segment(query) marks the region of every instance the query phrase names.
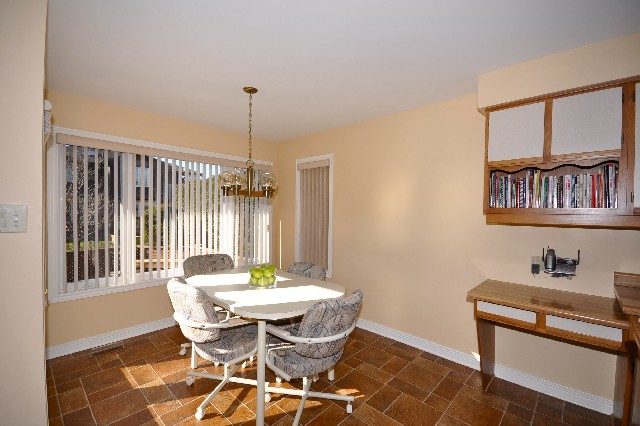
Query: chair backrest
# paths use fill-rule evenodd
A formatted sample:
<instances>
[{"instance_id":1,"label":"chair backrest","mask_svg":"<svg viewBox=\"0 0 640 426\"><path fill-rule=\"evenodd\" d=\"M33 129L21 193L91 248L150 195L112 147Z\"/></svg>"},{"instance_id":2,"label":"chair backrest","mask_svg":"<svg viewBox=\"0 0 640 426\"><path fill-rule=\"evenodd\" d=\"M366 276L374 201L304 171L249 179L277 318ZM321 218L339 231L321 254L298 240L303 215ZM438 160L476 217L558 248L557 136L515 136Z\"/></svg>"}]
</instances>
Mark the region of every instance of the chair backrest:
<instances>
[{"instance_id":1,"label":"chair backrest","mask_svg":"<svg viewBox=\"0 0 640 426\"><path fill-rule=\"evenodd\" d=\"M211 273L221 270L230 269L234 269L234 263L231 257L226 254L208 254L204 255L191 256L184 260L183 265L184 275L186 279L192 276Z\"/></svg>"},{"instance_id":2,"label":"chair backrest","mask_svg":"<svg viewBox=\"0 0 640 426\"><path fill-rule=\"evenodd\" d=\"M326 279L326 269L322 266L307 262L295 262L288 267L288 272L291 273L309 278L325 281Z\"/></svg>"},{"instance_id":3,"label":"chair backrest","mask_svg":"<svg viewBox=\"0 0 640 426\"><path fill-rule=\"evenodd\" d=\"M188 320L211 323L219 323L216 313L215 306L205 292L199 288L191 285L181 278L172 278L167 285L169 296L175 312L180 314ZM193 342L200 343L212 342L220 338L220 330L203 330L187 326L179 325L184 336Z\"/></svg>"},{"instance_id":4,"label":"chair backrest","mask_svg":"<svg viewBox=\"0 0 640 426\"><path fill-rule=\"evenodd\" d=\"M325 337L338 334L347 330L355 323L360 306L363 298L363 294L361 290L355 290L351 295L345 298L319 302L313 305L305 314L299 326L297 336L300 337ZM299 355L312 358L323 358L331 356L343 350L346 343L347 337L332 342L312 344L297 343L294 349Z\"/></svg>"}]
</instances>

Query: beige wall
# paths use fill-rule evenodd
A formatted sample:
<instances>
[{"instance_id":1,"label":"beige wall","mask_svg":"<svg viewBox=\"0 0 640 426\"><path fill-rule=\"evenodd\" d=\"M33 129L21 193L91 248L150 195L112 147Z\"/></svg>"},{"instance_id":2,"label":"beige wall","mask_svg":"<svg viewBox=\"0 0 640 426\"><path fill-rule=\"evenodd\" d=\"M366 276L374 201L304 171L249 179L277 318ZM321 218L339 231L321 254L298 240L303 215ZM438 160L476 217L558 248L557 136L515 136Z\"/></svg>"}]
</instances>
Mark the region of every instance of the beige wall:
<instances>
[{"instance_id":1,"label":"beige wall","mask_svg":"<svg viewBox=\"0 0 640 426\"><path fill-rule=\"evenodd\" d=\"M0 73L0 144L2 163L0 170L0 203L28 205L28 229L26 233L0 233L0 263L5 291L0 303L0 332L4 347L0 356L0 375L2 382L0 389L0 424L17 424L41 425L47 423L44 345L42 226L42 126L45 36L47 4L46 0L4 2L0 8L0 62L2 66Z\"/></svg>"},{"instance_id":2,"label":"beige wall","mask_svg":"<svg viewBox=\"0 0 640 426\"><path fill-rule=\"evenodd\" d=\"M640 32L608 40L540 58L480 75L478 81L478 108L482 108L579 87L640 75Z\"/></svg>"},{"instance_id":3,"label":"beige wall","mask_svg":"<svg viewBox=\"0 0 640 426\"><path fill-rule=\"evenodd\" d=\"M486 226L482 211L484 137L484 117L476 111L477 95L464 97L363 123L278 144L277 168L282 184L277 200L279 213L277 225L282 224L282 265L286 266L294 260L295 159L332 152L335 156L333 280L351 289L361 288L365 295L361 318L467 353L477 350L472 304L465 301L466 292L486 278L612 297L612 271L640 272L640 232L559 228ZM614 356L500 329L497 333L497 362L523 372L609 399L613 398ZM529 259L548 245L554 247L560 256L575 256L581 249L581 263L576 279L532 278Z\"/></svg>"},{"instance_id":4,"label":"beige wall","mask_svg":"<svg viewBox=\"0 0 640 426\"><path fill-rule=\"evenodd\" d=\"M217 129L168 117L164 117L121 106L50 90L46 95L53 105L54 125L170 145L215 152L229 155L246 156L248 151L247 136ZM47 321L46 346L50 347L172 317L173 312L164 286L149 288L49 305L46 314ZM274 157L270 142L254 141L254 159L273 161ZM50 288L55 288L56 283L49 283Z\"/></svg>"}]
</instances>

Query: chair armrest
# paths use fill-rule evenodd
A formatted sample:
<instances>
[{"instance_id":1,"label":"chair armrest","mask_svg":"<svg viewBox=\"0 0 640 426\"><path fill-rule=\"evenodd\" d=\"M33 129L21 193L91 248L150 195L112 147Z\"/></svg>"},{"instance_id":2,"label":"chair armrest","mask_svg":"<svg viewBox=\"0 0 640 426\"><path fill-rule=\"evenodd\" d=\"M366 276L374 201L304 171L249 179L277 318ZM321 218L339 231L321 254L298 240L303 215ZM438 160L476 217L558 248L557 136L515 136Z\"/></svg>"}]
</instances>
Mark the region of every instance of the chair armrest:
<instances>
[{"instance_id":1,"label":"chair armrest","mask_svg":"<svg viewBox=\"0 0 640 426\"><path fill-rule=\"evenodd\" d=\"M278 337L293 343L304 343L308 344L321 343L326 343L334 341L339 340L346 337L354 330L356 326L356 322L354 320L354 324L350 328L343 332L330 336L313 338L305 337L300 337L294 336L289 332L273 325L267 324L266 327L266 331Z\"/></svg>"},{"instance_id":2,"label":"chair armrest","mask_svg":"<svg viewBox=\"0 0 640 426\"><path fill-rule=\"evenodd\" d=\"M252 322L236 317L234 317L221 323L210 323L193 321L186 318L182 315L178 313L174 313L173 318L181 325L204 330L222 329L227 328L236 327L242 325L249 324Z\"/></svg>"},{"instance_id":3,"label":"chair armrest","mask_svg":"<svg viewBox=\"0 0 640 426\"><path fill-rule=\"evenodd\" d=\"M288 340L291 335L291 333L290 332L286 330L271 324L266 324L266 332L271 334L282 339Z\"/></svg>"}]
</instances>

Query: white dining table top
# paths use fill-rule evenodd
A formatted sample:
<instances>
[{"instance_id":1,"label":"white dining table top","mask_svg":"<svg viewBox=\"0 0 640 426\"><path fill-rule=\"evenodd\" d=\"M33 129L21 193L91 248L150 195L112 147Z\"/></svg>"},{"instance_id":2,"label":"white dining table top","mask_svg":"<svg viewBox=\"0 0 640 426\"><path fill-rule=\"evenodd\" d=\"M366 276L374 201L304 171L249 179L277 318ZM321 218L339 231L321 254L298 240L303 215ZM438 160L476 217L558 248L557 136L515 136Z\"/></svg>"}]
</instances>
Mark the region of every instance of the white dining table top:
<instances>
[{"instance_id":1,"label":"white dining table top","mask_svg":"<svg viewBox=\"0 0 640 426\"><path fill-rule=\"evenodd\" d=\"M193 276L186 279L187 282L200 288L218 305L236 314L244 317L262 320L275 320L303 315L311 305L319 301L334 299L344 296L346 289L336 284L312 279L281 271L277 271L277 283L275 288L267 289L254 288L249 285L249 278L248 267L220 271L210 274Z\"/></svg>"}]
</instances>

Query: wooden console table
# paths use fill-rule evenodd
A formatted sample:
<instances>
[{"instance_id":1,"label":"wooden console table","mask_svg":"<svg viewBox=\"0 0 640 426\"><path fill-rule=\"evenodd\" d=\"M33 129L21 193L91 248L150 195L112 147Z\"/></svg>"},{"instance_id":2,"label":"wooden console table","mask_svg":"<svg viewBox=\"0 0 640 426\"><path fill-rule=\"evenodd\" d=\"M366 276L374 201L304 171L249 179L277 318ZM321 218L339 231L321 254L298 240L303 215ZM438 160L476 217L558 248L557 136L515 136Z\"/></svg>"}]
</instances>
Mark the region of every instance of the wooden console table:
<instances>
[{"instance_id":1,"label":"wooden console table","mask_svg":"<svg viewBox=\"0 0 640 426\"><path fill-rule=\"evenodd\" d=\"M634 363L637 351L633 336L629 333L630 323L629 316L622 311L616 299L491 280L487 280L468 292L467 301L474 303L474 316L476 321L482 383L483 391L488 389L494 377L495 355L495 325L618 355L617 361L613 419L616 424L629 425L631 417L631 410Z\"/></svg>"}]
</instances>

